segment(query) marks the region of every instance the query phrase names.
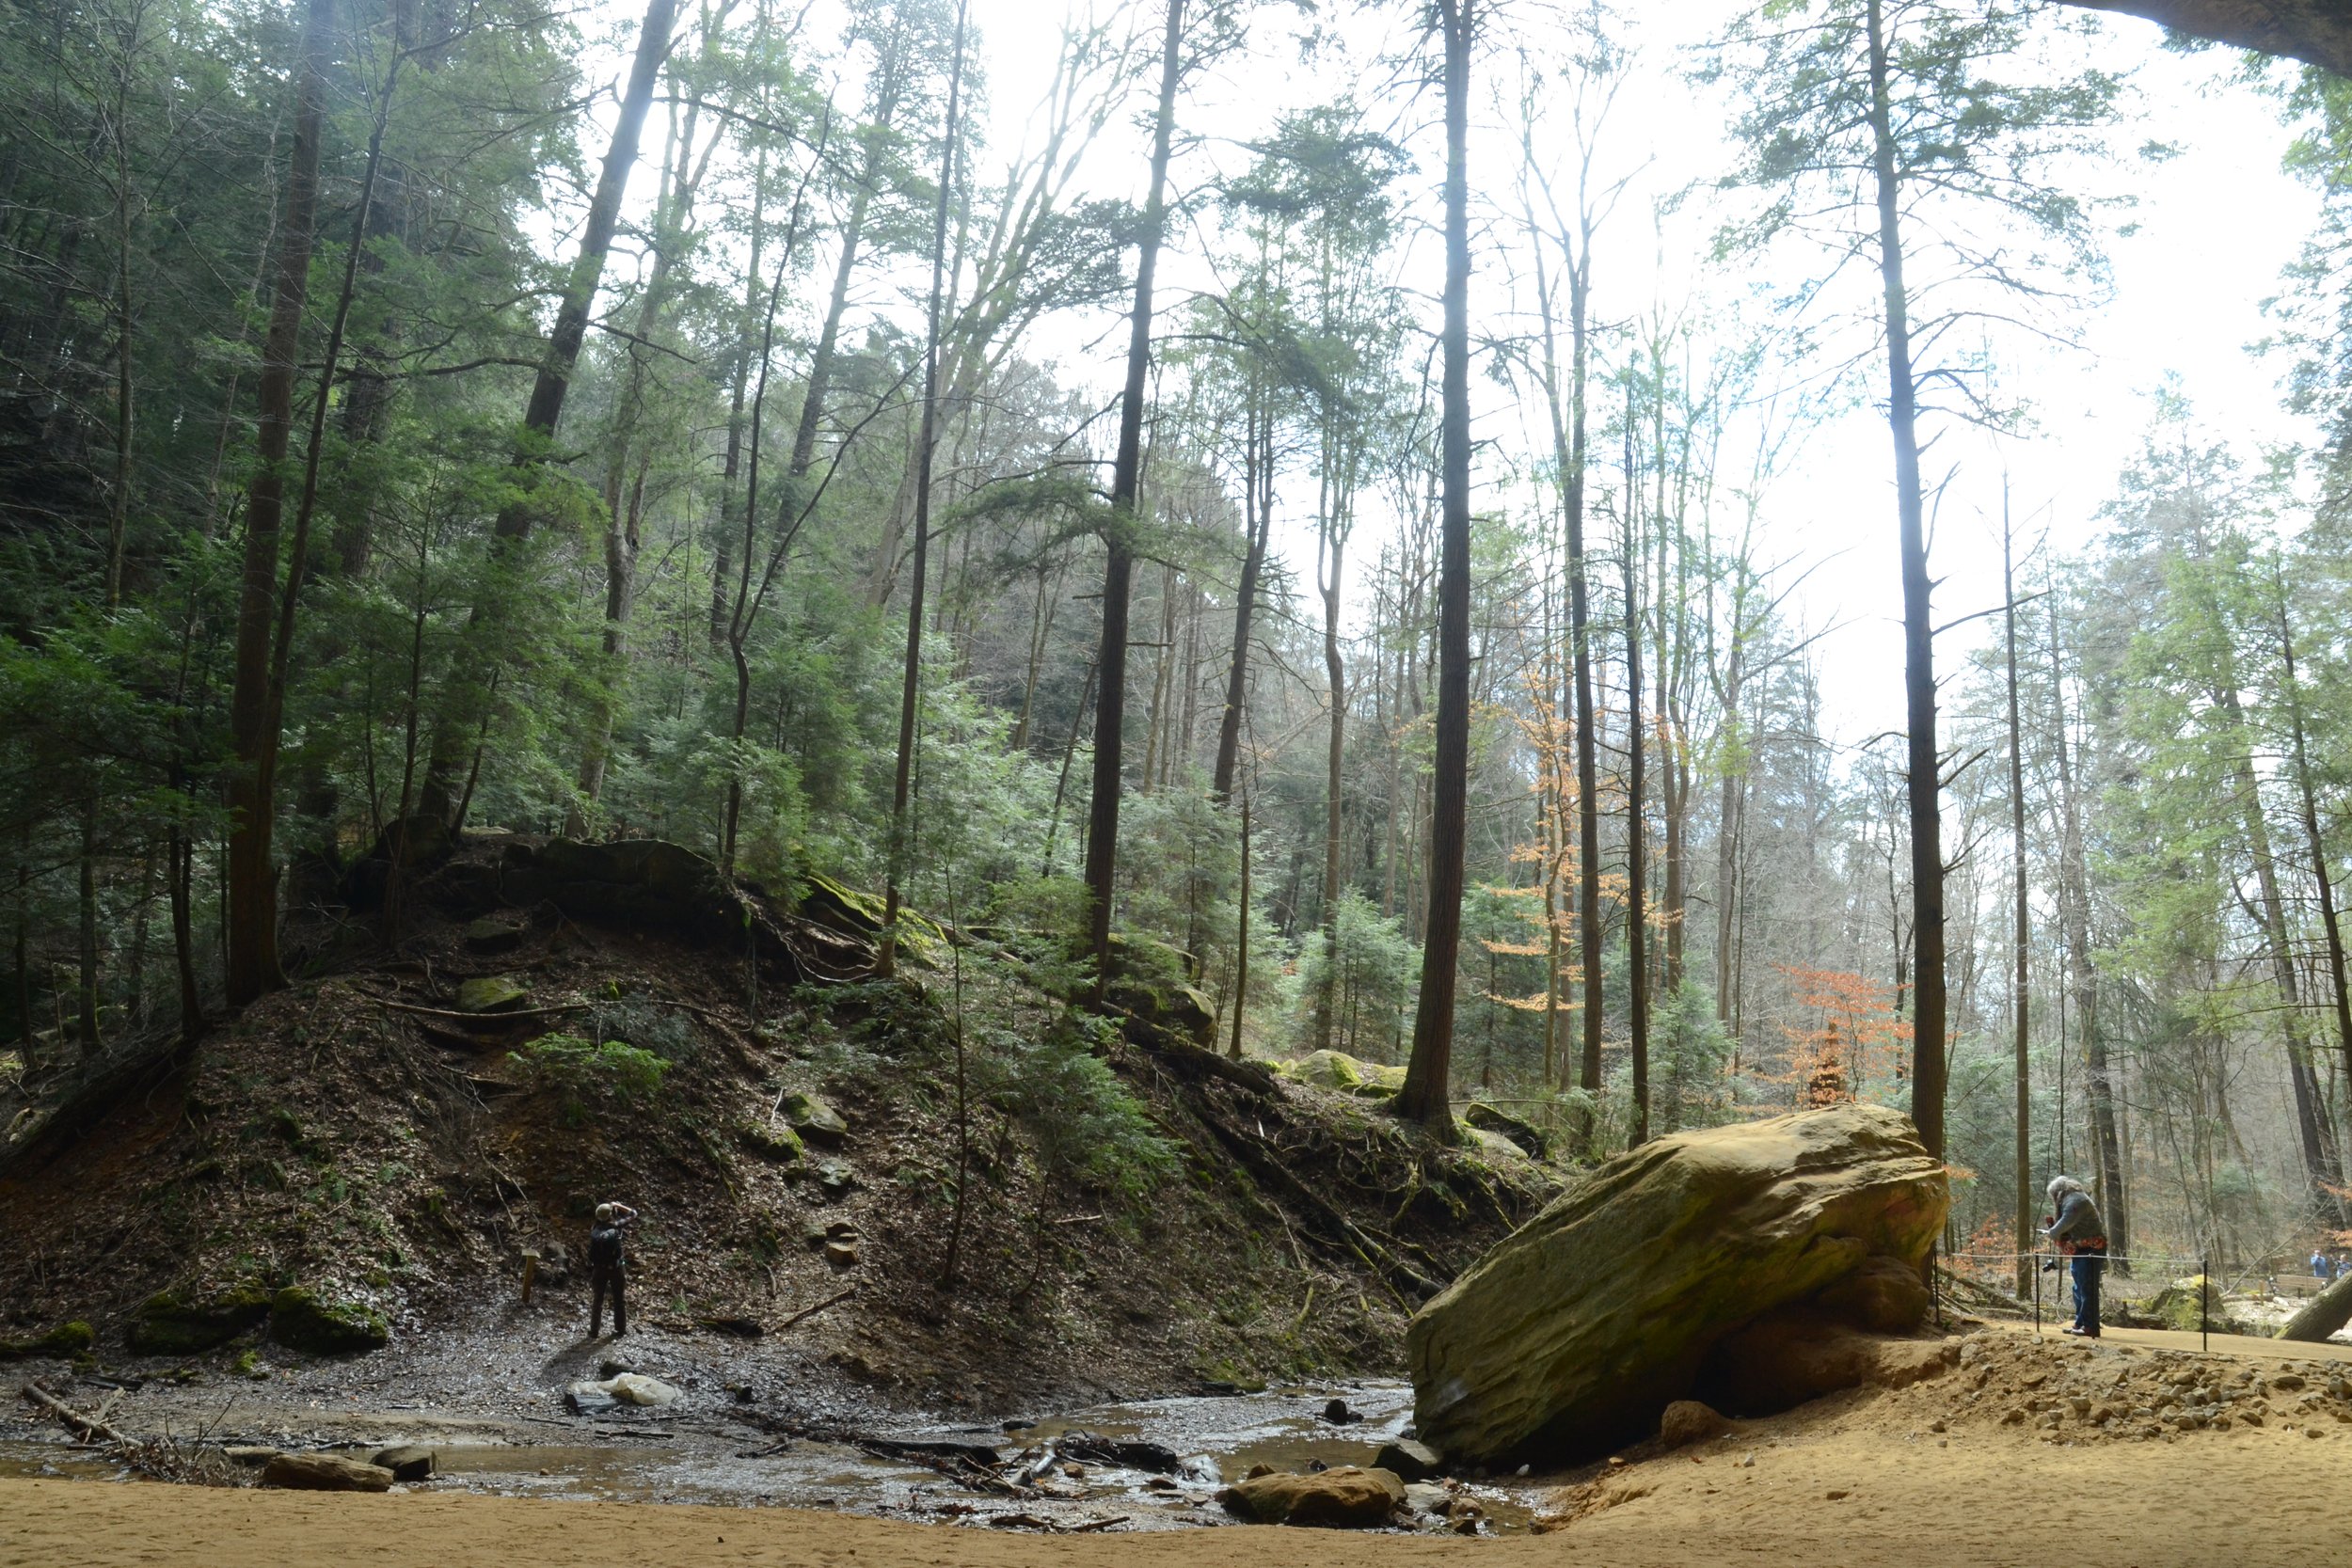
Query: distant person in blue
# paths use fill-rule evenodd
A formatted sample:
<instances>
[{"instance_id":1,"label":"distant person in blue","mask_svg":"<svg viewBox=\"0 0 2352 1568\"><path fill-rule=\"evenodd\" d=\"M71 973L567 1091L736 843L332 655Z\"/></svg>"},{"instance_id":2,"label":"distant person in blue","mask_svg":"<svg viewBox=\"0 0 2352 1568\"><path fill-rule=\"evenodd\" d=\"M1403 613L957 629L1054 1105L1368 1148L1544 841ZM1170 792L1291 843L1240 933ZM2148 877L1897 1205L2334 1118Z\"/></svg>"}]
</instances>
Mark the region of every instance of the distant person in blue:
<instances>
[{"instance_id":1,"label":"distant person in blue","mask_svg":"<svg viewBox=\"0 0 2352 1568\"><path fill-rule=\"evenodd\" d=\"M2312 1273L2314 1277L2323 1281L2328 1280L2331 1276L2331 1269L2328 1259L2322 1250L2315 1248L2310 1259Z\"/></svg>"},{"instance_id":2,"label":"distant person in blue","mask_svg":"<svg viewBox=\"0 0 2352 1568\"><path fill-rule=\"evenodd\" d=\"M2100 1337L2100 1291L2107 1249L2103 1220L2087 1189L2074 1178L2060 1174L2050 1181L2047 1192L2053 1212L2042 1232L2061 1255L2069 1259L2075 1304L2074 1323L2063 1332L2094 1339Z\"/></svg>"}]
</instances>

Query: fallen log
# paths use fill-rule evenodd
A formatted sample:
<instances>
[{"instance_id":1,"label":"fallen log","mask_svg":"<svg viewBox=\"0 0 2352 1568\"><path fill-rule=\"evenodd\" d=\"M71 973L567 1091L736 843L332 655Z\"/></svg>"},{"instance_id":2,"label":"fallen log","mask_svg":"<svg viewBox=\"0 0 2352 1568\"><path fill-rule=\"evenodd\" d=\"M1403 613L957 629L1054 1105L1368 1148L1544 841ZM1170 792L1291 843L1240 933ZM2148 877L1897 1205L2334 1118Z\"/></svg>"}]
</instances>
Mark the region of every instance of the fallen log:
<instances>
[{"instance_id":1,"label":"fallen log","mask_svg":"<svg viewBox=\"0 0 2352 1568\"><path fill-rule=\"evenodd\" d=\"M68 1426L80 1432L85 1438L101 1438L116 1444L130 1445L134 1440L99 1418L82 1415L35 1384L27 1383L22 1386L23 1396L41 1405Z\"/></svg>"},{"instance_id":2,"label":"fallen log","mask_svg":"<svg viewBox=\"0 0 2352 1568\"><path fill-rule=\"evenodd\" d=\"M2280 1339L2314 1343L2325 1342L2352 1320L2352 1275L2346 1275L2315 1296L2282 1327L2278 1336Z\"/></svg>"}]
</instances>

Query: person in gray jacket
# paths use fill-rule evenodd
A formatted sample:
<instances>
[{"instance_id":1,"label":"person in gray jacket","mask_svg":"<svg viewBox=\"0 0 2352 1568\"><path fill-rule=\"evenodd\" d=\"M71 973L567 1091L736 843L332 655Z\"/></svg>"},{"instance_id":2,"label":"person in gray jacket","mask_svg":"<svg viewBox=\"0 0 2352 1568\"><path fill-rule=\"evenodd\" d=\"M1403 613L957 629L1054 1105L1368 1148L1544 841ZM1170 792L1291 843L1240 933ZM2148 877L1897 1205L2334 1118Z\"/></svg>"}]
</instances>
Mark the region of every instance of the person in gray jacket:
<instances>
[{"instance_id":1,"label":"person in gray jacket","mask_svg":"<svg viewBox=\"0 0 2352 1568\"><path fill-rule=\"evenodd\" d=\"M2047 1191L2054 1216L2047 1221L2044 1235L2070 1262L2075 1305L2074 1322L2066 1333L2093 1338L2100 1337L2099 1293L2108 1248L2103 1220L2089 1192L2074 1178L2061 1175L2051 1180Z\"/></svg>"}]
</instances>

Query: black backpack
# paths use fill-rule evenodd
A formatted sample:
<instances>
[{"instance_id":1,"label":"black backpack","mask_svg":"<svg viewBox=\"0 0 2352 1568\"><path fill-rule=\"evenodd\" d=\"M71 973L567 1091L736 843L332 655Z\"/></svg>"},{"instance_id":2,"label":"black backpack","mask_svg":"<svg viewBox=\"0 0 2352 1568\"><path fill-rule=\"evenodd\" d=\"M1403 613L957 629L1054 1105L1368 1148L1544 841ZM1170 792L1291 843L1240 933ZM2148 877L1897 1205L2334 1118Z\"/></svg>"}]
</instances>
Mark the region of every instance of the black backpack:
<instances>
[{"instance_id":1,"label":"black backpack","mask_svg":"<svg viewBox=\"0 0 2352 1568\"><path fill-rule=\"evenodd\" d=\"M623 1232L617 1225L595 1227L590 1232L588 1254L591 1268L607 1269L619 1267L623 1255Z\"/></svg>"}]
</instances>

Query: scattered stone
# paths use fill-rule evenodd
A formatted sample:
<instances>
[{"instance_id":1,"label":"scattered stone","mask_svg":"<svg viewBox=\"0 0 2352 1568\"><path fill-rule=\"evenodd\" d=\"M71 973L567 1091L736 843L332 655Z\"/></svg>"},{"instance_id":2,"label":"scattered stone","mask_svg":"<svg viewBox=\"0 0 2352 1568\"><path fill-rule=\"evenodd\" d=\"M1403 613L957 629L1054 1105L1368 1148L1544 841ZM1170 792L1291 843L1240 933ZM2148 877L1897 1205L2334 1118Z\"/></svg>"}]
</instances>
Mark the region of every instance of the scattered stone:
<instances>
[{"instance_id":1,"label":"scattered stone","mask_svg":"<svg viewBox=\"0 0 2352 1568\"><path fill-rule=\"evenodd\" d=\"M621 1402L643 1407L658 1407L671 1405L683 1396L681 1390L660 1380L640 1373L623 1372L609 1379L604 1386L605 1391Z\"/></svg>"},{"instance_id":2,"label":"scattered stone","mask_svg":"<svg viewBox=\"0 0 2352 1568\"><path fill-rule=\"evenodd\" d=\"M513 951L520 945L526 930L520 924L486 915L470 922L464 928L464 940L469 951L482 955L495 955Z\"/></svg>"},{"instance_id":3,"label":"scattered stone","mask_svg":"<svg viewBox=\"0 0 2352 1568\"><path fill-rule=\"evenodd\" d=\"M858 1249L854 1243L828 1242L823 1248L826 1262L836 1268L847 1268L855 1265L859 1259Z\"/></svg>"},{"instance_id":4,"label":"scattered stone","mask_svg":"<svg viewBox=\"0 0 2352 1568\"><path fill-rule=\"evenodd\" d=\"M794 1090L785 1093L778 1108L787 1123L803 1138L830 1147L837 1147L846 1137L850 1130L848 1121L824 1099L809 1091Z\"/></svg>"},{"instance_id":5,"label":"scattered stone","mask_svg":"<svg viewBox=\"0 0 2352 1568\"><path fill-rule=\"evenodd\" d=\"M1254 1480L1277 1473L1271 1465L1261 1462L1249 1465L1246 1473L1246 1480Z\"/></svg>"},{"instance_id":6,"label":"scattered stone","mask_svg":"<svg viewBox=\"0 0 2352 1568\"><path fill-rule=\"evenodd\" d=\"M1710 1406L1699 1401L1678 1400L1669 1403L1661 1415L1659 1436L1662 1446L1671 1450L1718 1436L1729 1430L1730 1421Z\"/></svg>"},{"instance_id":7,"label":"scattered stone","mask_svg":"<svg viewBox=\"0 0 2352 1568\"><path fill-rule=\"evenodd\" d=\"M469 979L460 984L456 996L456 1010L467 1013L490 1014L511 1012L524 1007L531 998L527 982L516 975L500 974Z\"/></svg>"},{"instance_id":8,"label":"scattered stone","mask_svg":"<svg viewBox=\"0 0 2352 1568\"><path fill-rule=\"evenodd\" d=\"M1374 1462L1375 1468L1392 1471L1407 1483L1423 1481L1439 1473L1442 1462L1435 1450L1415 1439L1397 1439L1384 1444L1378 1450Z\"/></svg>"},{"instance_id":9,"label":"scattered stone","mask_svg":"<svg viewBox=\"0 0 2352 1568\"><path fill-rule=\"evenodd\" d=\"M263 1465L278 1456L281 1450L268 1445L226 1445L223 1449L223 1456L231 1463L248 1466Z\"/></svg>"},{"instance_id":10,"label":"scattered stone","mask_svg":"<svg viewBox=\"0 0 2352 1568\"><path fill-rule=\"evenodd\" d=\"M1441 1486L1426 1482L1408 1482L1405 1489L1406 1504L1417 1512L1442 1514L1448 1511L1453 1497Z\"/></svg>"},{"instance_id":11,"label":"scattered stone","mask_svg":"<svg viewBox=\"0 0 2352 1568\"><path fill-rule=\"evenodd\" d=\"M1310 1474L1269 1474L1225 1488L1217 1496L1218 1502L1234 1516L1258 1523L1329 1528L1378 1528L1406 1503L1405 1484L1394 1472L1349 1465Z\"/></svg>"},{"instance_id":12,"label":"scattered stone","mask_svg":"<svg viewBox=\"0 0 2352 1568\"><path fill-rule=\"evenodd\" d=\"M593 1381L572 1383L565 1391L564 1402L567 1410L576 1415L592 1416L609 1412L616 1408L618 1402L605 1386Z\"/></svg>"},{"instance_id":13,"label":"scattered stone","mask_svg":"<svg viewBox=\"0 0 2352 1568\"><path fill-rule=\"evenodd\" d=\"M415 1445L401 1445L380 1450L373 1456L373 1464L391 1472L395 1480L405 1482L428 1479L437 1472L437 1455L433 1449Z\"/></svg>"},{"instance_id":14,"label":"scattered stone","mask_svg":"<svg viewBox=\"0 0 2352 1568\"><path fill-rule=\"evenodd\" d=\"M1899 1112L1849 1103L1767 1120L1659 1138L1607 1163L1482 1259L1411 1319L1406 1337L1421 1439L1453 1461L1493 1462L1530 1445L1562 1454L1591 1453L1648 1433L1666 1402L1689 1393L1697 1354L1720 1337L1776 1308L1806 1301L1881 1255L1915 1270L1939 1233L1950 1199L1946 1175Z\"/></svg>"},{"instance_id":15,"label":"scattered stone","mask_svg":"<svg viewBox=\"0 0 2352 1568\"><path fill-rule=\"evenodd\" d=\"M838 1199L853 1190L858 1184L854 1172L845 1164L837 1161L827 1161L819 1164L813 1172L817 1183L829 1199Z\"/></svg>"},{"instance_id":16,"label":"scattered stone","mask_svg":"<svg viewBox=\"0 0 2352 1568\"><path fill-rule=\"evenodd\" d=\"M394 1482L394 1473L388 1468L329 1453L278 1453L265 1463L261 1480L264 1486L305 1490L384 1492Z\"/></svg>"},{"instance_id":17,"label":"scattered stone","mask_svg":"<svg viewBox=\"0 0 2352 1568\"><path fill-rule=\"evenodd\" d=\"M1322 1419L1329 1424L1342 1425L1351 1424L1362 1420L1360 1414L1352 1411L1343 1399L1334 1398L1327 1402L1322 1412Z\"/></svg>"},{"instance_id":18,"label":"scattered stone","mask_svg":"<svg viewBox=\"0 0 2352 1568\"><path fill-rule=\"evenodd\" d=\"M278 1291L271 1303L271 1338L294 1349L320 1354L354 1354L381 1348L389 1341L389 1324L381 1313L358 1303L323 1300L312 1289L292 1285Z\"/></svg>"}]
</instances>

